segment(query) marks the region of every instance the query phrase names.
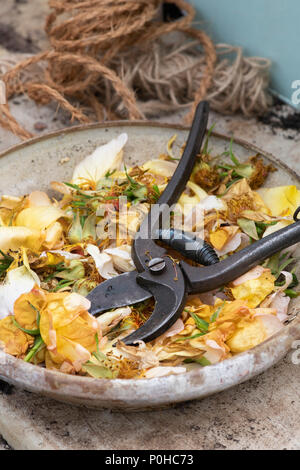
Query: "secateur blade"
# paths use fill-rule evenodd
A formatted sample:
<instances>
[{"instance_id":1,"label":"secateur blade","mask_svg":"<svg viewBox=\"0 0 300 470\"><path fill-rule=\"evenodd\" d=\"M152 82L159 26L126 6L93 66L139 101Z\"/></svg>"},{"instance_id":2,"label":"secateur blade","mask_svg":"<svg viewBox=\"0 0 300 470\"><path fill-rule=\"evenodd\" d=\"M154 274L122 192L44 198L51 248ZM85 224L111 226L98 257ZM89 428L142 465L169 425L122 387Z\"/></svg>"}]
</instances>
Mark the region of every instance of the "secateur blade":
<instances>
[{"instance_id":1,"label":"secateur blade","mask_svg":"<svg viewBox=\"0 0 300 470\"><path fill-rule=\"evenodd\" d=\"M207 102L201 102L197 107L191 129L184 152L173 176L158 202L158 210L151 209L148 215L143 221L133 243L132 257L139 274L136 279L138 284L152 293L155 300L155 307L150 319L143 324L139 329L124 339L124 343L128 345L140 341L150 341L164 333L178 318L181 314L186 301L187 291L187 285L182 272L177 266L166 254L166 250L154 242L156 232L160 227L165 211L169 211L171 205L177 202L189 179L201 148L208 122L209 106ZM152 264L155 259L159 260L160 269L156 270Z\"/></svg>"},{"instance_id":2,"label":"secateur blade","mask_svg":"<svg viewBox=\"0 0 300 470\"><path fill-rule=\"evenodd\" d=\"M135 271L119 275L103 282L90 292L87 297L91 304L90 313L95 316L111 309L135 304L136 303L144 301L152 297L152 294L138 284L136 279L139 274Z\"/></svg>"},{"instance_id":3,"label":"secateur blade","mask_svg":"<svg viewBox=\"0 0 300 470\"><path fill-rule=\"evenodd\" d=\"M133 344L139 341L147 342L152 340L164 333L180 316L186 301L187 292L184 278L181 270L177 270L176 266L170 258L163 259L165 263L164 272L158 276L146 270L138 276L138 282L144 286L153 296L155 300L155 308L150 318L137 330L121 341L128 345Z\"/></svg>"}]
</instances>

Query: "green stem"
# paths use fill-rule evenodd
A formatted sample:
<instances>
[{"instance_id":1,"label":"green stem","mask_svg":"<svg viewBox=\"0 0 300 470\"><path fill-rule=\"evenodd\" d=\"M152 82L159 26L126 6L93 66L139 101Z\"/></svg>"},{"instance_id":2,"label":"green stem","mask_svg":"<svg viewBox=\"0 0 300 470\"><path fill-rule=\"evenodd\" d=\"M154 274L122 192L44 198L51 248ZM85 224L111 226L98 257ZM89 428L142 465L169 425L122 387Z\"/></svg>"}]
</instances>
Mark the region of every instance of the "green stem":
<instances>
[{"instance_id":1,"label":"green stem","mask_svg":"<svg viewBox=\"0 0 300 470\"><path fill-rule=\"evenodd\" d=\"M31 360L35 355L38 351L40 347L44 344L42 337L41 336L36 338L34 345L30 351L29 352L24 359L25 362L30 362Z\"/></svg>"}]
</instances>

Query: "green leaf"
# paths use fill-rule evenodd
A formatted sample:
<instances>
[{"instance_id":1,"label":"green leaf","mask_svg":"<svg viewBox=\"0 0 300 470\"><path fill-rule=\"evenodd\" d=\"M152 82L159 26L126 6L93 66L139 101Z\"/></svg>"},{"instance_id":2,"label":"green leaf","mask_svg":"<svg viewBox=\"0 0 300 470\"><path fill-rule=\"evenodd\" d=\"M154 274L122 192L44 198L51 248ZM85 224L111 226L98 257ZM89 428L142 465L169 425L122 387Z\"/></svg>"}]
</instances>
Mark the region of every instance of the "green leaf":
<instances>
[{"instance_id":1,"label":"green leaf","mask_svg":"<svg viewBox=\"0 0 300 470\"><path fill-rule=\"evenodd\" d=\"M77 191L81 191L80 187L77 185L71 183L65 182L64 183L65 185L71 188L76 190Z\"/></svg>"},{"instance_id":2,"label":"green leaf","mask_svg":"<svg viewBox=\"0 0 300 470\"><path fill-rule=\"evenodd\" d=\"M298 286L299 285L299 281L295 273L291 272L293 279L289 286L288 284L288 289L293 289L293 288ZM281 287L285 285L286 281L285 277L284 275L280 275L277 279L275 283L275 284L277 287Z\"/></svg>"},{"instance_id":3,"label":"green leaf","mask_svg":"<svg viewBox=\"0 0 300 470\"><path fill-rule=\"evenodd\" d=\"M226 185L226 191L222 194L217 197L221 197L219 198L223 197L225 195L226 195L230 188L232 186L243 178L240 177L238 177L234 179L233 180L228 182Z\"/></svg>"},{"instance_id":4,"label":"green leaf","mask_svg":"<svg viewBox=\"0 0 300 470\"><path fill-rule=\"evenodd\" d=\"M155 185L154 183L153 188L153 189L155 193L155 199L156 201L160 198L161 194L159 189L156 183Z\"/></svg>"},{"instance_id":5,"label":"green leaf","mask_svg":"<svg viewBox=\"0 0 300 470\"><path fill-rule=\"evenodd\" d=\"M235 173L239 176L249 179L252 175L253 173L253 167L249 164L240 164L234 168L234 173Z\"/></svg>"},{"instance_id":6,"label":"green leaf","mask_svg":"<svg viewBox=\"0 0 300 470\"><path fill-rule=\"evenodd\" d=\"M76 190L78 194L79 194L84 198L88 199L92 199L94 197L85 193L87 192L82 191L80 187L77 185L65 182L64 183L65 185L72 188L72 189Z\"/></svg>"},{"instance_id":7,"label":"green leaf","mask_svg":"<svg viewBox=\"0 0 300 470\"><path fill-rule=\"evenodd\" d=\"M102 365L101 363L108 360L107 356L100 351L95 352L91 354L96 358L98 362Z\"/></svg>"},{"instance_id":8,"label":"green leaf","mask_svg":"<svg viewBox=\"0 0 300 470\"><path fill-rule=\"evenodd\" d=\"M253 239L255 240L259 240L259 237L257 231L256 225L254 221L252 220L247 219L243 218L241 218L237 220L238 224L244 233L245 233Z\"/></svg>"},{"instance_id":9,"label":"green leaf","mask_svg":"<svg viewBox=\"0 0 300 470\"><path fill-rule=\"evenodd\" d=\"M196 314L186 309L183 310L185 311L190 314L190 315L194 320L197 328L201 331L206 333L208 332L209 324L209 323L202 319Z\"/></svg>"},{"instance_id":10,"label":"green leaf","mask_svg":"<svg viewBox=\"0 0 300 470\"><path fill-rule=\"evenodd\" d=\"M206 332L202 332L204 333L199 333L192 336L187 337L183 337L176 340L175 342L179 342L189 340L196 339L207 334Z\"/></svg>"},{"instance_id":11,"label":"green leaf","mask_svg":"<svg viewBox=\"0 0 300 470\"><path fill-rule=\"evenodd\" d=\"M56 277L59 278L63 279L67 281L73 281L78 280L84 278L85 274L85 270L84 266L82 262L78 260L71 260L68 268L61 272L57 273Z\"/></svg>"},{"instance_id":12,"label":"green leaf","mask_svg":"<svg viewBox=\"0 0 300 470\"><path fill-rule=\"evenodd\" d=\"M124 192L123 194L132 202L137 203L143 201L147 199L147 186L143 185L142 185L137 182L131 177L128 174L126 166L124 166L125 170L126 176L130 184Z\"/></svg>"},{"instance_id":13,"label":"green leaf","mask_svg":"<svg viewBox=\"0 0 300 470\"><path fill-rule=\"evenodd\" d=\"M79 212L77 211L71 227L68 234L68 238L70 242L74 244L82 241L83 231L80 220Z\"/></svg>"},{"instance_id":14,"label":"green leaf","mask_svg":"<svg viewBox=\"0 0 300 470\"><path fill-rule=\"evenodd\" d=\"M196 363L202 366L203 367L211 365L211 362L204 357L202 357L198 359L188 359L184 360L184 363Z\"/></svg>"},{"instance_id":15,"label":"green leaf","mask_svg":"<svg viewBox=\"0 0 300 470\"><path fill-rule=\"evenodd\" d=\"M213 314L210 319L210 322L213 323L217 320L220 314L220 313L225 305L226 303L226 301L224 301L222 305L221 304Z\"/></svg>"},{"instance_id":16,"label":"green leaf","mask_svg":"<svg viewBox=\"0 0 300 470\"><path fill-rule=\"evenodd\" d=\"M300 296L300 292L297 292L291 289L287 289L284 291L287 296L291 298L296 298Z\"/></svg>"},{"instance_id":17,"label":"green leaf","mask_svg":"<svg viewBox=\"0 0 300 470\"><path fill-rule=\"evenodd\" d=\"M139 183L137 183L128 173L127 168L124 164L124 170L127 178L130 183L130 184L134 186L139 185Z\"/></svg>"},{"instance_id":18,"label":"green leaf","mask_svg":"<svg viewBox=\"0 0 300 470\"><path fill-rule=\"evenodd\" d=\"M15 317L12 317L13 324L19 329L25 333L30 335L32 336L36 336L40 335L40 333L39 329L31 330L26 329L22 327L19 324L15 319Z\"/></svg>"},{"instance_id":19,"label":"green leaf","mask_svg":"<svg viewBox=\"0 0 300 470\"><path fill-rule=\"evenodd\" d=\"M229 170L225 173L228 174L228 171L232 170L234 168L230 165L222 164L220 164L216 167L219 169Z\"/></svg>"},{"instance_id":20,"label":"green leaf","mask_svg":"<svg viewBox=\"0 0 300 470\"><path fill-rule=\"evenodd\" d=\"M141 186L132 191L134 197L139 199L140 200L145 199L147 195L147 187L145 186Z\"/></svg>"},{"instance_id":21,"label":"green leaf","mask_svg":"<svg viewBox=\"0 0 300 470\"><path fill-rule=\"evenodd\" d=\"M298 286L299 285L299 281L298 278L295 273L292 273L293 279L292 283L288 286L291 289Z\"/></svg>"},{"instance_id":22,"label":"green leaf","mask_svg":"<svg viewBox=\"0 0 300 470\"><path fill-rule=\"evenodd\" d=\"M38 329L40 325L40 312L32 303L28 302L30 306L36 313L36 318Z\"/></svg>"},{"instance_id":23,"label":"green leaf","mask_svg":"<svg viewBox=\"0 0 300 470\"><path fill-rule=\"evenodd\" d=\"M101 178L97 183L96 189L99 190L110 188L113 186L113 180L106 176L104 177L106 178Z\"/></svg>"},{"instance_id":24,"label":"green leaf","mask_svg":"<svg viewBox=\"0 0 300 470\"><path fill-rule=\"evenodd\" d=\"M31 348L29 352L24 359L25 362L30 362L33 357L37 354L40 349L44 344L44 342L41 336L37 336L34 343L33 347Z\"/></svg>"},{"instance_id":25,"label":"green leaf","mask_svg":"<svg viewBox=\"0 0 300 470\"><path fill-rule=\"evenodd\" d=\"M12 263L13 263L14 259L14 258L6 254L1 250L0 251L0 255L1 253L2 257L0 260L0 276L1 276L6 273Z\"/></svg>"},{"instance_id":26,"label":"green leaf","mask_svg":"<svg viewBox=\"0 0 300 470\"><path fill-rule=\"evenodd\" d=\"M105 173L105 178L110 178L116 171L116 169L112 169L114 170L108 170L106 174Z\"/></svg>"},{"instance_id":27,"label":"green leaf","mask_svg":"<svg viewBox=\"0 0 300 470\"><path fill-rule=\"evenodd\" d=\"M88 278L84 279L78 279L72 287L72 291L77 293L85 297L87 297L90 292L98 285L96 281L90 280Z\"/></svg>"},{"instance_id":28,"label":"green leaf","mask_svg":"<svg viewBox=\"0 0 300 470\"><path fill-rule=\"evenodd\" d=\"M118 371L114 372L112 371L108 368L101 365L94 364L90 362L82 366L82 369L94 378L102 378L111 379L115 378L118 374Z\"/></svg>"},{"instance_id":29,"label":"green leaf","mask_svg":"<svg viewBox=\"0 0 300 470\"><path fill-rule=\"evenodd\" d=\"M57 285L51 292L57 292L62 289L69 286L75 282L72 280L69 281L65 280L61 280Z\"/></svg>"},{"instance_id":30,"label":"green leaf","mask_svg":"<svg viewBox=\"0 0 300 470\"><path fill-rule=\"evenodd\" d=\"M82 238L83 240L91 237L94 241L95 240L97 239L96 230L96 216L95 214L91 214L86 220L83 227L82 234Z\"/></svg>"},{"instance_id":31,"label":"green leaf","mask_svg":"<svg viewBox=\"0 0 300 470\"><path fill-rule=\"evenodd\" d=\"M286 253L278 252L268 259L263 265L265 267L271 270L271 273L278 279L282 271L286 269L289 265L299 260L296 258L290 257L290 255L287 251Z\"/></svg>"},{"instance_id":32,"label":"green leaf","mask_svg":"<svg viewBox=\"0 0 300 470\"><path fill-rule=\"evenodd\" d=\"M204 366L208 366L211 365L211 362L207 359L205 357L201 357L203 358L197 359L196 358L195 362L204 367Z\"/></svg>"},{"instance_id":33,"label":"green leaf","mask_svg":"<svg viewBox=\"0 0 300 470\"><path fill-rule=\"evenodd\" d=\"M208 152L208 148L209 140L213 131L213 130L215 127L216 123L214 123L210 128L207 133L207 135L203 148L201 152L202 154L206 155L210 152Z\"/></svg>"},{"instance_id":34,"label":"green leaf","mask_svg":"<svg viewBox=\"0 0 300 470\"><path fill-rule=\"evenodd\" d=\"M234 139L232 138L230 142L229 155L231 159L234 164L234 165L239 166L240 164L240 163L236 156L234 155L233 150L233 143Z\"/></svg>"},{"instance_id":35,"label":"green leaf","mask_svg":"<svg viewBox=\"0 0 300 470\"><path fill-rule=\"evenodd\" d=\"M282 252L278 252L270 257L263 265L267 268L271 270L271 272L273 275L277 274L279 266L279 260L281 253Z\"/></svg>"},{"instance_id":36,"label":"green leaf","mask_svg":"<svg viewBox=\"0 0 300 470\"><path fill-rule=\"evenodd\" d=\"M48 282L49 281L55 277L56 277L58 273L65 270L65 266L64 262L61 262L56 265L54 265L55 269L55 271L44 279L44 282Z\"/></svg>"},{"instance_id":37,"label":"green leaf","mask_svg":"<svg viewBox=\"0 0 300 470\"><path fill-rule=\"evenodd\" d=\"M132 187L125 190L123 194L132 202L135 203L143 201L147 199L147 188L146 186L142 186L140 185L139 187L133 188Z\"/></svg>"},{"instance_id":38,"label":"green leaf","mask_svg":"<svg viewBox=\"0 0 300 470\"><path fill-rule=\"evenodd\" d=\"M299 258L290 258L286 260L279 266L277 277L278 276L279 276L282 271L286 269L289 265L297 261L298 261Z\"/></svg>"},{"instance_id":39,"label":"green leaf","mask_svg":"<svg viewBox=\"0 0 300 470\"><path fill-rule=\"evenodd\" d=\"M90 361L83 365L83 370L93 377L96 378L105 378L110 379L118 377L118 369L113 370L109 367L110 363L113 367L114 363L108 357L99 350L99 338L97 332L95 336L97 347L97 351L92 354L96 359L98 363Z\"/></svg>"},{"instance_id":40,"label":"green leaf","mask_svg":"<svg viewBox=\"0 0 300 470\"><path fill-rule=\"evenodd\" d=\"M192 313L191 315L195 322L197 327L200 331L207 332L208 332L209 323L199 317L198 316L198 315Z\"/></svg>"},{"instance_id":41,"label":"green leaf","mask_svg":"<svg viewBox=\"0 0 300 470\"><path fill-rule=\"evenodd\" d=\"M222 165L224 169L230 170L234 170L235 177L236 176L240 176L240 177L249 179L252 175L254 170L253 166L250 164L244 164L240 163L236 156L234 155L233 150L233 139L231 139L230 144L229 151L223 153L223 155L229 156L232 161L234 165L235 166L223 165Z\"/></svg>"},{"instance_id":42,"label":"green leaf","mask_svg":"<svg viewBox=\"0 0 300 470\"><path fill-rule=\"evenodd\" d=\"M274 222L255 222L257 230L259 237L261 237L265 231L269 226L273 226L277 224L279 222L275 221L272 221Z\"/></svg>"}]
</instances>

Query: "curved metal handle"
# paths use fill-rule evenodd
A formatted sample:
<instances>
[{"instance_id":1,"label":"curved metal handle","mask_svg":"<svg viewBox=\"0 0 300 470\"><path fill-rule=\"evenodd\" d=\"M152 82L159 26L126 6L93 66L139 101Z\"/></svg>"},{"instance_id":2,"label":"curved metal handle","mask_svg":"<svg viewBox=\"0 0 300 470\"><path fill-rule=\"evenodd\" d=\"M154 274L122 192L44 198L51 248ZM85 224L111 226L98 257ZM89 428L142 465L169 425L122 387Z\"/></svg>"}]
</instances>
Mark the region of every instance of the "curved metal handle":
<instances>
[{"instance_id":1,"label":"curved metal handle","mask_svg":"<svg viewBox=\"0 0 300 470\"><path fill-rule=\"evenodd\" d=\"M194 168L196 162L196 158L200 151L207 127L209 114L209 103L205 101L201 101L197 106L191 129L188 138L183 154L177 167L168 185L159 199L158 204L163 204L172 205L177 201L184 190Z\"/></svg>"},{"instance_id":2,"label":"curved metal handle","mask_svg":"<svg viewBox=\"0 0 300 470\"><path fill-rule=\"evenodd\" d=\"M147 218L143 221L135 239L132 250L132 257L139 274L136 279L138 283L152 294L156 301L154 310L149 320L136 331L124 339L125 344L133 344L137 341L150 341L165 332L179 317L185 304L187 292L185 279L181 270L177 270L172 260L166 256L162 261L165 267L159 274L153 274L148 268L149 261L154 258L161 258L165 253L165 249L155 244L153 235L159 226L165 210L175 203L185 188L194 167L197 155L200 150L207 126L209 110L208 102L203 102L198 105L185 149L177 168L167 187L158 202L158 210L152 208Z\"/></svg>"},{"instance_id":3,"label":"curved metal handle","mask_svg":"<svg viewBox=\"0 0 300 470\"><path fill-rule=\"evenodd\" d=\"M187 258L192 260L199 264L206 266L213 265L220 262L219 258L212 246L203 240L199 238L193 233L186 232L178 230L172 228L166 230L162 229L158 230L157 234L158 238L170 247L183 255Z\"/></svg>"},{"instance_id":4,"label":"curved metal handle","mask_svg":"<svg viewBox=\"0 0 300 470\"><path fill-rule=\"evenodd\" d=\"M190 293L200 293L207 292L220 287L234 280L247 272L262 261L277 253L282 250L300 242L300 220L293 224L274 233L254 243L215 265L203 268L193 267L184 262L179 263L186 276L190 287L189 290Z\"/></svg>"},{"instance_id":5,"label":"curved metal handle","mask_svg":"<svg viewBox=\"0 0 300 470\"><path fill-rule=\"evenodd\" d=\"M148 342L158 337L171 327L180 316L185 305L187 294L186 283L182 271L176 268L173 262L170 258L165 258L165 270L159 276L151 274L151 271L145 271L137 276L137 282L150 292L155 299L155 308L150 318L137 330L122 340L125 344L130 345L134 344L139 341Z\"/></svg>"}]
</instances>

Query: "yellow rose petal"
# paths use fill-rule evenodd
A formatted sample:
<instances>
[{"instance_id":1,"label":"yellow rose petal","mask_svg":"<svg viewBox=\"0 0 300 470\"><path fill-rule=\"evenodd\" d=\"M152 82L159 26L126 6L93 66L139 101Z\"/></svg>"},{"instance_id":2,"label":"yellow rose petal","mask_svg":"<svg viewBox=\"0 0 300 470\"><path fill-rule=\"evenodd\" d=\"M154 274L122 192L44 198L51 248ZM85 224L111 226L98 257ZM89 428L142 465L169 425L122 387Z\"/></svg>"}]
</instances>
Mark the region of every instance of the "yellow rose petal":
<instances>
[{"instance_id":1,"label":"yellow rose petal","mask_svg":"<svg viewBox=\"0 0 300 470\"><path fill-rule=\"evenodd\" d=\"M27 228L38 230L45 230L49 227L60 218L66 217L66 214L62 210L57 208L53 206L35 206L37 207L32 207L22 210L15 220L15 225L18 226L29 227Z\"/></svg>"},{"instance_id":2,"label":"yellow rose petal","mask_svg":"<svg viewBox=\"0 0 300 470\"><path fill-rule=\"evenodd\" d=\"M34 330L38 328L37 321L38 312L40 312L43 307L45 303L45 296L42 290L36 287L29 293L24 294L19 297L16 301L14 305L14 312L15 318L18 324L23 328L29 330Z\"/></svg>"},{"instance_id":3,"label":"yellow rose petal","mask_svg":"<svg viewBox=\"0 0 300 470\"><path fill-rule=\"evenodd\" d=\"M210 233L210 241L214 248L218 250L222 250L222 249L227 242L229 238L229 234L224 230L220 229Z\"/></svg>"},{"instance_id":4,"label":"yellow rose petal","mask_svg":"<svg viewBox=\"0 0 300 470\"><path fill-rule=\"evenodd\" d=\"M29 336L20 330L13 322L13 318L12 315L0 320L0 344L4 345L5 352L14 356L19 357L23 356L26 352L29 346L33 342L29 341Z\"/></svg>"},{"instance_id":5,"label":"yellow rose petal","mask_svg":"<svg viewBox=\"0 0 300 470\"><path fill-rule=\"evenodd\" d=\"M44 235L37 230L31 228L23 227L9 227L5 226L0 228L0 248L3 252L7 252L9 250L16 251L22 247L24 248L28 248L34 251L39 251L44 240Z\"/></svg>"},{"instance_id":6,"label":"yellow rose petal","mask_svg":"<svg viewBox=\"0 0 300 470\"><path fill-rule=\"evenodd\" d=\"M258 191L264 202L268 207L271 211L272 215L273 216L277 217L282 215L283 216L293 215L296 210L300 205L300 192L296 186L290 185L292 186L286 186L271 188L263 188Z\"/></svg>"},{"instance_id":7,"label":"yellow rose petal","mask_svg":"<svg viewBox=\"0 0 300 470\"><path fill-rule=\"evenodd\" d=\"M275 281L274 277L270 271L266 271L258 278L249 280L241 284L236 287L231 288L231 292L235 299L244 300L249 308L253 308L257 307L274 289Z\"/></svg>"},{"instance_id":8,"label":"yellow rose petal","mask_svg":"<svg viewBox=\"0 0 300 470\"><path fill-rule=\"evenodd\" d=\"M267 334L265 330L264 326L262 322L259 318L255 318L252 322L250 322L242 328L238 328L231 338L227 341L227 345L229 346L231 351L235 353L240 353L250 349L263 342L267 338Z\"/></svg>"}]
</instances>

